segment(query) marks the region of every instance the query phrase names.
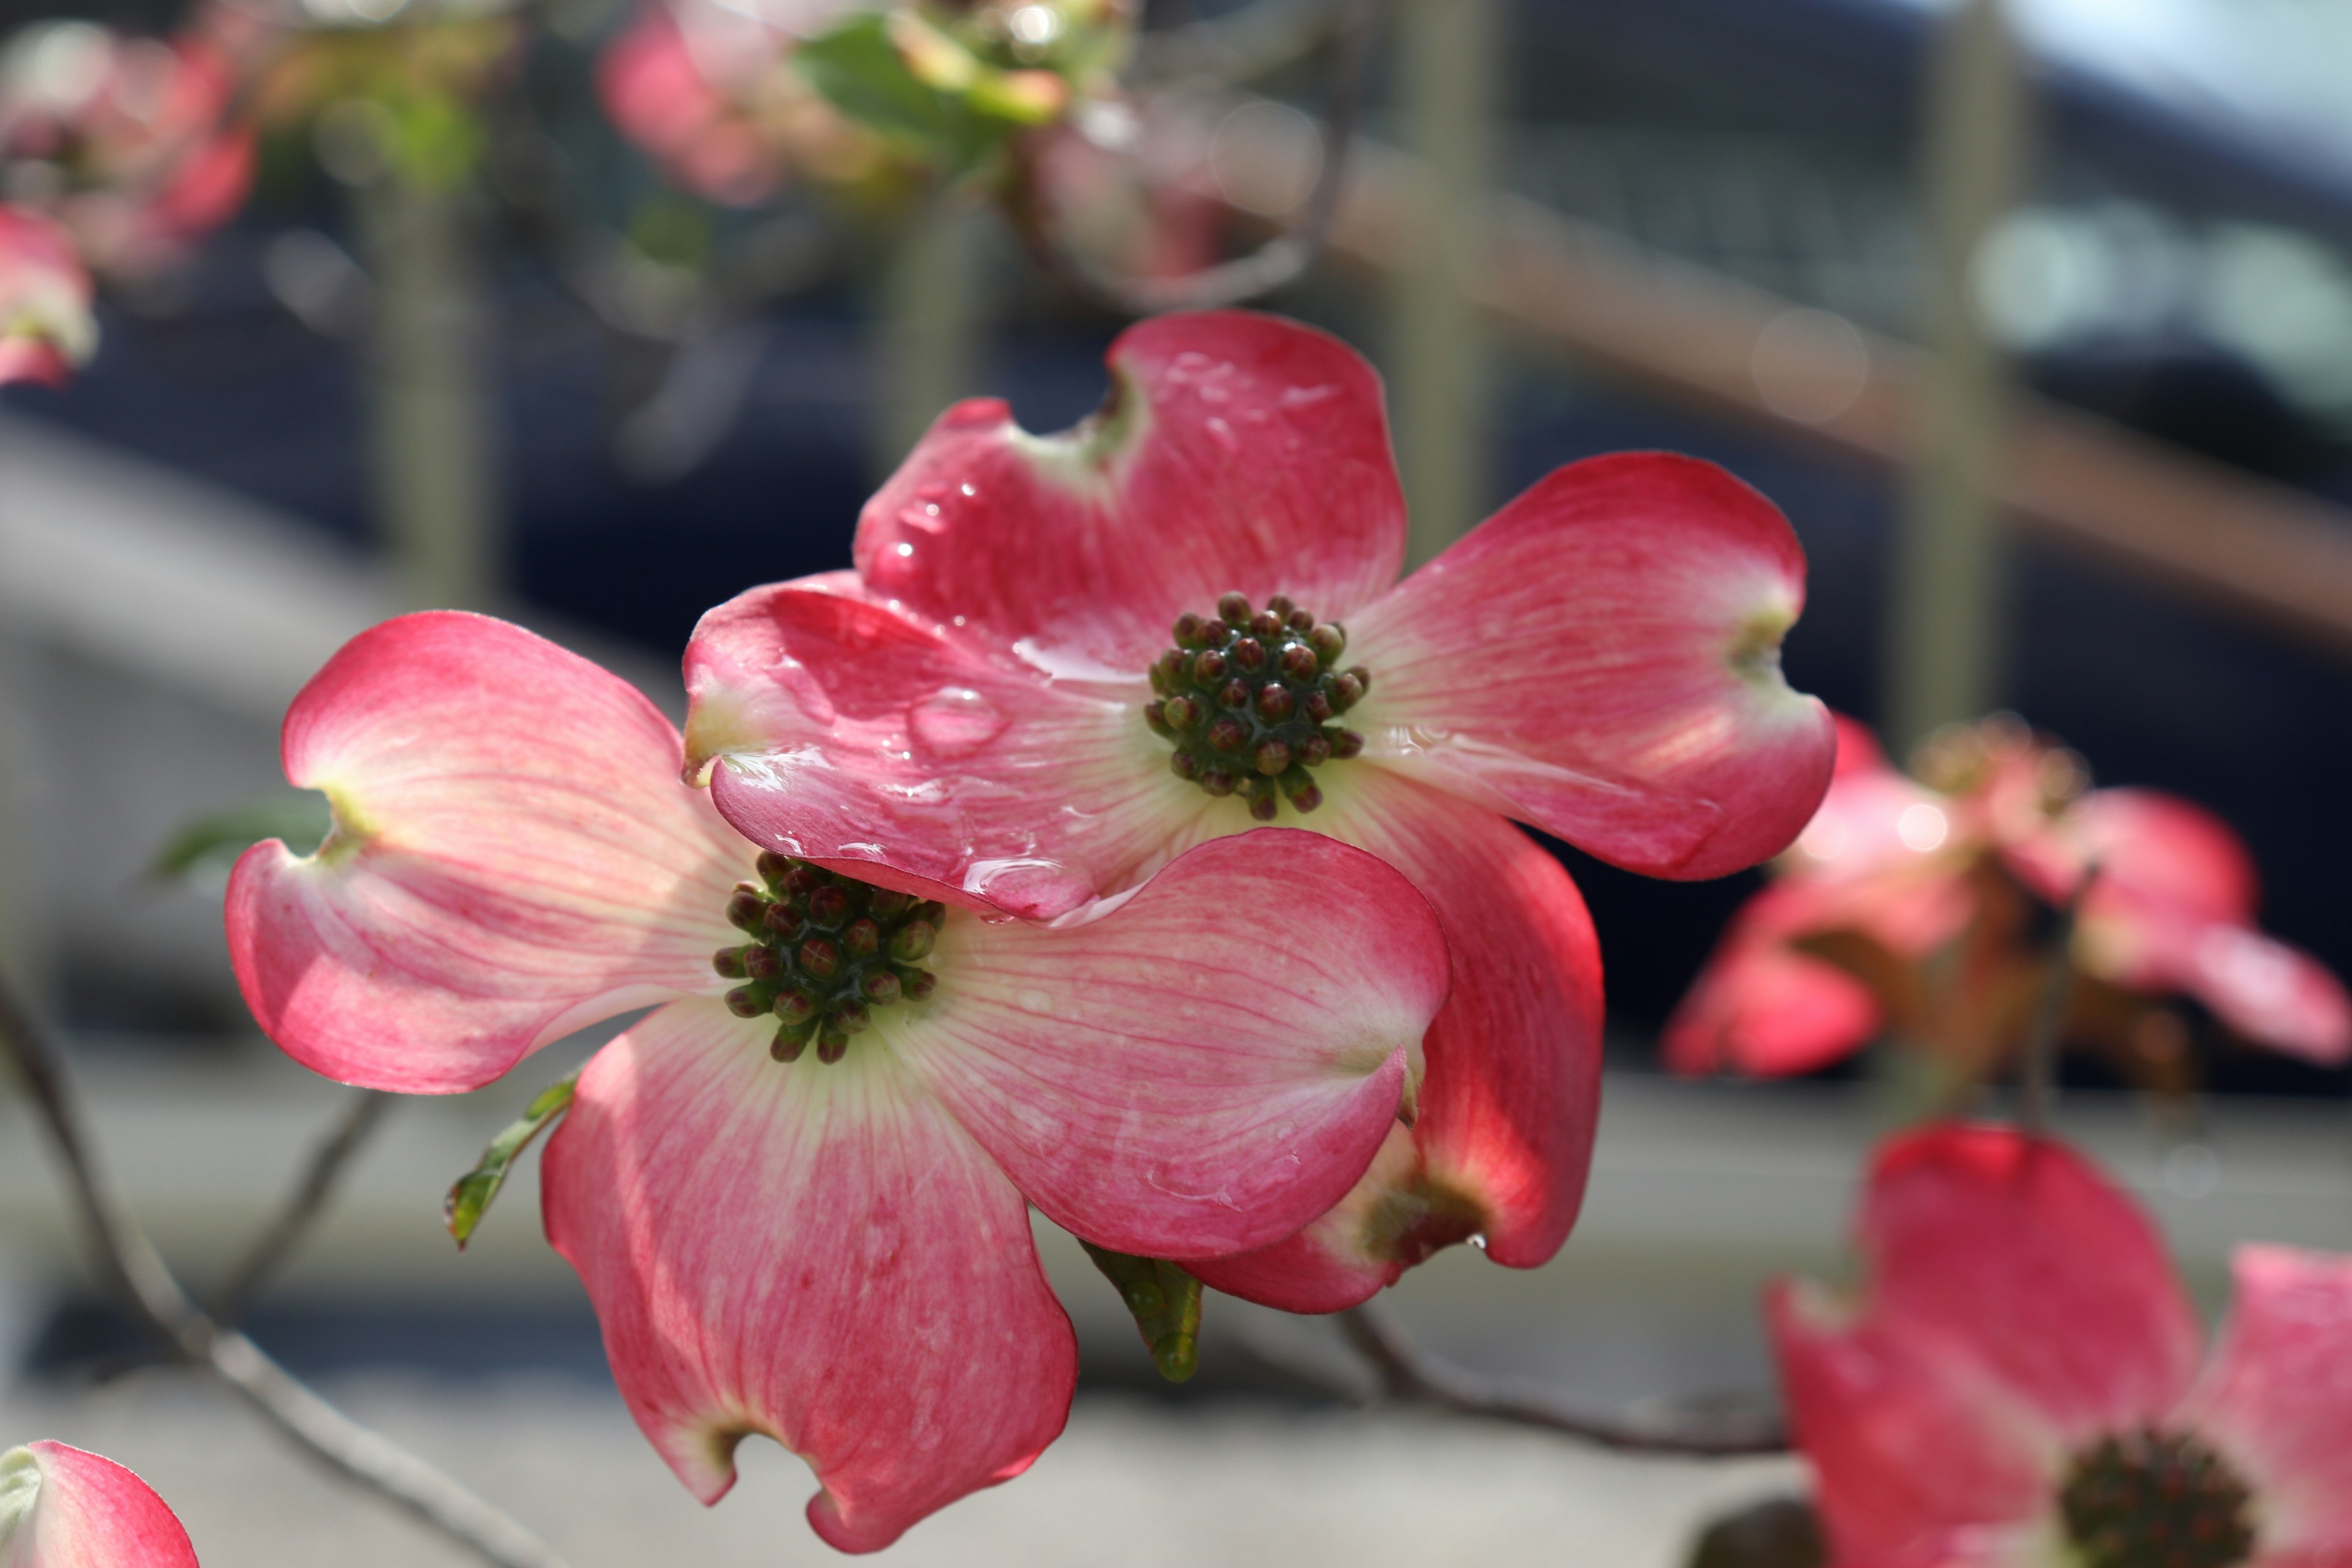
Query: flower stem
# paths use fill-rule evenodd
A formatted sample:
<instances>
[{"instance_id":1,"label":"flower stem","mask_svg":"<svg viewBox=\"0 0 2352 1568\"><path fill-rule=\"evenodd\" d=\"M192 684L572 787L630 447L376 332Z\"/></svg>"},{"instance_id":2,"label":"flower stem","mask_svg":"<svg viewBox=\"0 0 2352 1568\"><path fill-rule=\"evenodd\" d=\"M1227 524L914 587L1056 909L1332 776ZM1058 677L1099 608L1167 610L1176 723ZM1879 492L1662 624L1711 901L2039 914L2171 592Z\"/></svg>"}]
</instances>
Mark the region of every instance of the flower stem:
<instances>
[{"instance_id":1,"label":"flower stem","mask_svg":"<svg viewBox=\"0 0 2352 1568\"><path fill-rule=\"evenodd\" d=\"M494 1568L567 1568L563 1559L514 1520L433 1466L346 1415L267 1355L247 1335L213 1321L187 1294L148 1237L100 1173L82 1119L49 1041L4 978L0 980L0 1056L11 1063L52 1142L91 1247L129 1307L163 1341L190 1361L208 1367L283 1434L346 1479L385 1498Z\"/></svg>"},{"instance_id":2,"label":"flower stem","mask_svg":"<svg viewBox=\"0 0 2352 1568\"><path fill-rule=\"evenodd\" d=\"M394 1097L378 1090L359 1089L349 1099L326 1136L314 1150L301 1179L277 1218L265 1228L214 1294L213 1318L224 1327L237 1322L260 1291L296 1250L324 1211L345 1168L369 1138Z\"/></svg>"}]
</instances>

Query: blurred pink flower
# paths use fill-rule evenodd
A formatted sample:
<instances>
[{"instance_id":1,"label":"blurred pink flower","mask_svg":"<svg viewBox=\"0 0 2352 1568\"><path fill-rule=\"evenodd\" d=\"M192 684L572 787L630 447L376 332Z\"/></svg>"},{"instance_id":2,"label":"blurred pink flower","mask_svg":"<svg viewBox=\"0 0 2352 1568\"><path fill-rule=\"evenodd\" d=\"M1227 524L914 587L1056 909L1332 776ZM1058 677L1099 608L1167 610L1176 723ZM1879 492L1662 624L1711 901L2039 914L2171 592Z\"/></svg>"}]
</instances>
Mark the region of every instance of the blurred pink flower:
<instances>
[{"instance_id":1,"label":"blurred pink flower","mask_svg":"<svg viewBox=\"0 0 2352 1568\"><path fill-rule=\"evenodd\" d=\"M106 1458L53 1441L37 1441L0 1455L0 1568L196 1568L197 1560L185 1531L165 1503L131 1471Z\"/></svg>"},{"instance_id":2,"label":"blurred pink flower","mask_svg":"<svg viewBox=\"0 0 2352 1568\"><path fill-rule=\"evenodd\" d=\"M620 1388L645 1432L689 1489L709 1502L730 1489L737 1440L761 1431L804 1457L823 1482L810 1521L836 1547L877 1550L931 1510L1023 1470L1062 1428L1075 1376L1075 1342L1031 1247L1028 1207L1115 1251L1183 1260L1257 1247L1296 1231L1349 1191L1392 1125L1412 1053L1446 992L1446 952L1433 914L1402 878L1370 856L1305 832L1270 831L1176 857L1123 901L1054 925L981 918L758 853L685 783L678 733L635 689L504 622L446 612L401 617L353 639L298 696L284 726L287 776L330 797L336 827L311 858L265 842L239 860L226 897L229 944L245 996L268 1034L299 1061L341 1080L406 1092L455 1093L489 1082L536 1048L605 1016L655 1006L590 1062L542 1166L546 1231L588 1287Z\"/></svg>"},{"instance_id":3,"label":"blurred pink flower","mask_svg":"<svg viewBox=\"0 0 2352 1568\"><path fill-rule=\"evenodd\" d=\"M194 31L173 42L129 36L81 22L49 22L22 30L0 52L0 170L8 197L46 210L68 227L90 267L103 273L136 276L163 268L235 214L249 190L255 156L250 131L228 121L236 84L227 57Z\"/></svg>"},{"instance_id":4,"label":"blurred pink flower","mask_svg":"<svg viewBox=\"0 0 2352 1568\"><path fill-rule=\"evenodd\" d=\"M2082 977L2133 996L2193 995L2243 1038L2313 1061L2336 1064L2352 1057L2352 1005L2339 982L2312 958L2254 930L2258 880L2244 846L2219 818L2175 796L2130 787L2085 791L2080 761L2006 720L1949 731L1922 754L1933 784L1895 773L1864 727L1842 718L1837 776L1817 814L1777 868L1777 880L1743 909L1664 1032L1667 1060L1680 1072L1729 1069L1764 1077L1811 1070L1862 1048L1891 1024L1931 1035L1948 1019L1889 1017L1905 1005L1857 974L1800 945L1834 933L1859 932L1898 968L1914 971L1957 942L1994 939L1975 980L2003 994L1983 1027L1997 1035L2021 1022L2016 1005L2039 992L2028 935L2004 906L2018 888L2053 908L2068 904L2089 867L2097 872L2080 905L2071 956ZM2090 1030L2112 1021L2095 1013L2078 1021Z\"/></svg>"},{"instance_id":5,"label":"blurred pink flower","mask_svg":"<svg viewBox=\"0 0 2352 1568\"><path fill-rule=\"evenodd\" d=\"M1797 1439L1815 1472L1817 1501L1838 1568L2338 1568L2352 1561L2352 1258L2262 1246L2238 1249L2232 1311L2200 1373L2200 1324L2147 1215L2072 1151L2007 1129L1941 1126L1905 1136L1882 1150L1871 1174L1858 1236L1870 1273L1857 1301L1803 1282L1775 1287L1767 1307Z\"/></svg>"},{"instance_id":6,"label":"blurred pink flower","mask_svg":"<svg viewBox=\"0 0 2352 1568\"><path fill-rule=\"evenodd\" d=\"M1476 1237L1498 1261L1530 1268L1550 1258L1572 1226L1588 1168L1600 1070L1601 978L1591 922L1560 863L1510 824L1515 816L1629 868L1677 879L1718 876L1783 848L1819 802L1832 759L1829 716L1781 680L1778 645L1802 605L1803 556L1786 521L1763 498L1713 466L1660 454L1599 458L1557 471L1400 585L1407 527L1376 374L1343 342L1276 317L1227 312L1160 317L1128 330L1110 351L1111 401L1071 432L1041 437L1017 427L1000 401L950 409L864 511L854 549L857 570L758 589L707 614L688 652L689 758L727 818L760 844L933 897L1048 919L1131 886L1188 847L1292 813L1402 869L1440 910L1454 952L1453 996L1430 1034L1416 1106L1355 1193L1312 1230L1264 1254L1193 1268L1213 1286L1291 1310L1327 1310L1364 1299L1441 1247Z\"/></svg>"},{"instance_id":7,"label":"blurred pink flower","mask_svg":"<svg viewBox=\"0 0 2352 1568\"><path fill-rule=\"evenodd\" d=\"M870 7L859 0L771 0L765 6L738 6L713 0L643 0L632 22L607 45L598 68L599 97L614 125L655 159L672 182L713 202L747 206L768 199L799 172L830 184L853 179L875 167L882 153L871 135L845 118L798 74L790 58L795 41L846 11Z\"/></svg>"},{"instance_id":8,"label":"blurred pink flower","mask_svg":"<svg viewBox=\"0 0 2352 1568\"><path fill-rule=\"evenodd\" d=\"M57 385L95 350L99 330L91 311L92 284L77 255L70 236L50 219L20 208L0 204L0 384L20 380Z\"/></svg>"}]
</instances>

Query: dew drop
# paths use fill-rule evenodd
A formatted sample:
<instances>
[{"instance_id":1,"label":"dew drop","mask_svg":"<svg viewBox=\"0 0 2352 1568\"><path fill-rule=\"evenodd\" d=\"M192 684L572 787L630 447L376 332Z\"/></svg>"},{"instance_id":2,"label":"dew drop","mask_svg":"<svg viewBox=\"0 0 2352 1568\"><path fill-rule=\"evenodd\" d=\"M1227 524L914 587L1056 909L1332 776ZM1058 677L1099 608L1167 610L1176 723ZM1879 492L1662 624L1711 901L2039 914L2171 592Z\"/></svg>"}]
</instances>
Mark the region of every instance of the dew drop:
<instances>
[{"instance_id":1,"label":"dew drop","mask_svg":"<svg viewBox=\"0 0 2352 1568\"><path fill-rule=\"evenodd\" d=\"M1486 1250L1488 1246L1487 1239L1483 1233L1475 1233L1467 1238L1468 1244L1475 1248L1483 1252Z\"/></svg>"},{"instance_id":2,"label":"dew drop","mask_svg":"<svg viewBox=\"0 0 2352 1568\"><path fill-rule=\"evenodd\" d=\"M965 688L944 688L913 704L908 714L911 735L929 755L940 759L956 759L972 755L1003 733L1010 720L982 693Z\"/></svg>"}]
</instances>

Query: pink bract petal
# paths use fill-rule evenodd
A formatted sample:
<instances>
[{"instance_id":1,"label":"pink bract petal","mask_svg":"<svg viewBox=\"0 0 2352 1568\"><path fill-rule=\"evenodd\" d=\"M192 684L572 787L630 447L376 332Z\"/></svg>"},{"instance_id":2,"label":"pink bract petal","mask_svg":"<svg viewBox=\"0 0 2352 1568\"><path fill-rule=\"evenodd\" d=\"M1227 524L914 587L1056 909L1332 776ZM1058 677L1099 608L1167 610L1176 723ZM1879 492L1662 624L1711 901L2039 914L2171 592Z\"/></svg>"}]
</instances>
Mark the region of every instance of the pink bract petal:
<instances>
[{"instance_id":1,"label":"pink bract petal","mask_svg":"<svg viewBox=\"0 0 2352 1568\"><path fill-rule=\"evenodd\" d=\"M1762 1078L1811 1072L1849 1056L1875 1038L1883 1024L1879 1005L1868 986L1843 970L1786 945L1811 921L1792 929L1780 911L1794 909L1810 917L1814 901L1793 881L1767 888L1748 904L1662 1032L1661 1047L1671 1070L1691 1076L1727 1071Z\"/></svg>"},{"instance_id":2,"label":"pink bract petal","mask_svg":"<svg viewBox=\"0 0 2352 1568\"><path fill-rule=\"evenodd\" d=\"M1061 436L1035 437L1018 428L1003 403L975 400L948 411L863 512L856 543L856 565L875 592L940 621L955 619L1003 646L1025 645L1043 656L1139 673L1163 647L1180 613L1213 614L1219 595L1237 589L1258 602L1282 592L1324 618L1344 616L1389 586L1402 564L1406 523L1376 374L1352 349L1322 332L1271 316L1226 311L1157 317L1128 329L1108 352L1114 390L1104 410Z\"/></svg>"},{"instance_id":3,"label":"pink bract petal","mask_svg":"<svg viewBox=\"0 0 2352 1568\"><path fill-rule=\"evenodd\" d=\"M1944 1126L1907 1135L1887 1144L1875 1163L1860 1226L1861 1245L1873 1264L1872 1318L1931 1338L2038 1410L2070 1442L2161 1417L2189 1386L2200 1356L2201 1330L2150 1221L2136 1205L2068 1149L2003 1128Z\"/></svg>"},{"instance_id":4,"label":"pink bract petal","mask_svg":"<svg viewBox=\"0 0 2352 1568\"><path fill-rule=\"evenodd\" d=\"M2075 947L2082 966L2124 986L2158 994L2182 992L2197 997L2236 1033L2250 1040L2321 1065L2337 1065L2352 1058L2352 1000L2336 976L2309 955L2243 925L2182 915L2179 908L2101 879L2084 900Z\"/></svg>"},{"instance_id":5,"label":"pink bract petal","mask_svg":"<svg viewBox=\"0 0 2352 1568\"><path fill-rule=\"evenodd\" d=\"M1054 928L958 919L942 930L934 959L940 991L926 1013L884 1012L876 1020L893 1049L1049 1218L1087 1239L1120 1251L1183 1259L1255 1248L1297 1230L1340 1198L1364 1170L1394 1118L1412 1054L1447 994L1446 946L1432 910L1405 879L1372 856L1312 833L1268 829L1202 844L1099 918Z\"/></svg>"},{"instance_id":6,"label":"pink bract petal","mask_svg":"<svg viewBox=\"0 0 2352 1568\"><path fill-rule=\"evenodd\" d=\"M688 767L717 761L709 780L718 809L756 843L886 884L1036 919L1058 916L1160 858L1210 798L1168 772L1169 747L1151 734L1140 715L1151 691L1140 677L1095 684L1060 681L868 597L852 574L836 574L754 590L705 615L687 652Z\"/></svg>"},{"instance_id":7,"label":"pink bract petal","mask_svg":"<svg viewBox=\"0 0 2352 1568\"><path fill-rule=\"evenodd\" d=\"M1350 653L1373 673L1371 698L1349 716L1372 756L1564 837L1606 860L1643 873L1685 879L1714 877L1751 865L1786 847L1820 805L1835 761L1835 726L1820 701L1790 691L1780 673L1780 642L1803 605L1804 557L1785 519L1757 492L1711 465L1664 454L1633 454L1586 460L1558 470L1349 624Z\"/></svg>"},{"instance_id":8,"label":"pink bract petal","mask_svg":"<svg viewBox=\"0 0 2352 1568\"><path fill-rule=\"evenodd\" d=\"M2098 864L2100 880L2210 920L2251 923L2258 902L2258 878L2251 857L2236 833L2214 815L2187 801L2154 791L2118 788L2096 791L2083 798L2066 821L2084 854Z\"/></svg>"},{"instance_id":9,"label":"pink bract petal","mask_svg":"<svg viewBox=\"0 0 2352 1568\"><path fill-rule=\"evenodd\" d=\"M2210 1363L2182 1411L2182 1417L2219 1441L2227 1456L2244 1469L2263 1510L2263 1563L2269 1564L2273 1552L2309 1554L2312 1562L2352 1561L2352 1258L2257 1245L2240 1248L2233 1260L2234 1295Z\"/></svg>"},{"instance_id":10,"label":"pink bract petal","mask_svg":"<svg viewBox=\"0 0 2352 1568\"><path fill-rule=\"evenodd\" d=\"M1408 1160L1388 1150L1343 1204L1306 1233L1258 1254L1207 1263L1195 1272L1220 1289L1293 1310L1332 1310L1364 1299L1441 1247L1483 1236L1489 1257L1516 1268L1549 1261L1572 1227L1585 1186L1599 1103L1602 983L1597 942L1580 894L1557 860L1507 821L1410 780L1370 772L1332 799L1329 824L1405 873L1435 907L1452 952L1453 993L1429 1032Z\"/></svg>"},{"instance_id":11,"label":"pink bract petal","mask_svg":"<svg viewBox=\"0 0 2352 1568\"><path fill-rule=\"evenodd\" d=\"M131 1470L102 1457L53 1441L37 1441L0 1457L0 1563L9 1568L196 1568L197 1559L185 1531L163 1500Z\"/></svg>"},{"instance_id":12,"label":"pink bract petal","mask_svg":"<svg viewBox=\"0 0 2352 1568\"><path fill-rule=\"evenodd\" d=\"M299 858L275 840L256 846L237 863L226 900L230 950L247 1004L274 1041L305 1065L344 1080L409 1092L462 1091L493 1079L533 1048L596 1019L677 994L719 991L711 954L741 940L723 918L730 891L754 853L680 777L677 732L644 697L613 675L518 627L476 615L431 613L397 618L352 639L298 696L286 719L282 750L289 780L329 795L337 825L316 856Z\"/></svg>"},{"instance_id":13,"label":"pink bract petal","mask_svg":"<svg viewBox=\"0 0 2352 1568\"><path fill-rule=\"evenodd\" d=\"M577 1268L594 1302L617 1383L639 1425L691 1491L711 1503L733 1484L733 1448L743 1436L763 1432L807 1459L823 1487L807 1513L817 1533L843 1551L879 1550L931 1510L1023 1471L1062 1430L1076 1376L1075 1336L1038 1269L1023 1198L983 1152L869 1035L839 1064L773 1062L767 1052L773 1021L738 1021L714 1002L688 999L652 1014L593 1058L544 1158L544 1214L550 1243Z\"/></svg>"},{"instance_id":14,"label":"pink bract petal","mask_svg":"<svg viewBox=\"0 0 2352 1568\"><path fill-rule=\"evenodd\" d=\"M1811 1286L1781 1284L1768 1294L1767 1313L1796 1440L1814 1470L1815 1500L1837 1563L1860 1568L1952 1568L2032 1562L2002 1551L2002 1538L2032 1522L2050 1506L2063 1453L2038 1411L2014 1393L1981 1376L1966 1354L1925 1325L1873 1310L1857 1317Z\"/></svg>"}]
</instances>

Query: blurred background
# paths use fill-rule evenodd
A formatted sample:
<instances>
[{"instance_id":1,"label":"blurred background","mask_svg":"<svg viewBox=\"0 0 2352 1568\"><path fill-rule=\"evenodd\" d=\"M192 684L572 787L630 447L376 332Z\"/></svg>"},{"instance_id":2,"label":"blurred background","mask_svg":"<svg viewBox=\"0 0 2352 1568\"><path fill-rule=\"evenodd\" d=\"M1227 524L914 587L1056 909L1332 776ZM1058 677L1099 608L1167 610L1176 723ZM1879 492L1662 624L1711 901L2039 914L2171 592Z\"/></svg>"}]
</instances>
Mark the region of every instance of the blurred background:
<instances>
[{"instance_id":1,"label":"blurred background","mask_svg":"<svg viewBox=\"0 0 2352 1568\"><path fill-rule=\"evenodd\" d=\"M1003 395L1031 429L1066 426L1102 396L1101 351L1129 317L1040 257L1066 247L1162 281L1253 247L1310 203L1344 5L1278 0L1151 0L1115 119L1031 160L1017 201L795 147L792 174L629 121L609 51L643 16L622 0L553 0L517 16L446 4L455 21L509 27L436 89L467 110L455 174L413 176L417 119L348 72L263 132L249 199L202 239L104 270L97 353L62 386L0 390L0 959L64 1028L132 1200L193 1277L224 1274L340 1103L258 1038L237 997L219 934L217 859L165 879L156 858L191 820L271 795L284 704L343 637L403 607L455 603L506 614L614 667L677 714L677 658L699 611L752 584L845 565L860 501L951 397ZM1346 177L1318 262L1260 303L1339 331L1383 369L1422 559L1557 464L1624 447L1668 447L1720 461L1783 507L1811 555L1811 601L1785 651L1790 679L1906 746L1944 722L2008 707L2086 755L2097 782L2173 790L2231 821L2261 867L2265 929L2352 973L2352 47L2347 0L1394 0L1368 61ZM1112 1293L1056 1241L1048 1246L1088 1356L1075 1435L1028 1479L918 1528L899 1561L1135 1561L1679 1563L1696 1520L1791 1484L1789 1467L1597 1459L1542 1436L1335 1406L1286 1365L1338 1352L1320 1329L1213 1300L1200 1380L1160 1389ZM1866 1066L1765 1087L1666 1079L1654 1040L1756 875L1695 886L1644 881L1561 849L1592 906L1610 968L1611 1088L1588 1219L1553 1266L1521 1277L1458 1251L1411 1277L1397 1307L1432 1347L1489 1371L1548 1378L1595 1408L1753 1396L1771 1381L1752 1301L1769 1273L1836 1268L1856 1160L1885 1116ZM319 1237L253 1316L256 1334L592 1563L813 1560L796 1462L763 1455L735 1500L704 1517L625 1426L578 1287L538 1239L526 1177L461 1259L440 1232L437 1196L530 1092L525 1084L394 1110ZM442 1548L313 1477L193 1382L135 1368L135 1339L86 1286L30 1121L0 1119L0 1350L18 1369L7 1425L100 1446L158 1482L214 1562L440 1563ZM2194 1125L2147 1118L2121 1082L2071 1063L2063 1119L2155 1201L2209 1301L2232 1239L2352 1247L2345 1071L2222 1048ZM0 61L0 95L79 68L92 30L27 33ZM301 25L341 39L418 25L429 0L320 0ZM88 0L73 19L156 36L190 22L178 0ZM39 0L0 0L11 29L57 15Z\"/></svg>"}]
</instances>

